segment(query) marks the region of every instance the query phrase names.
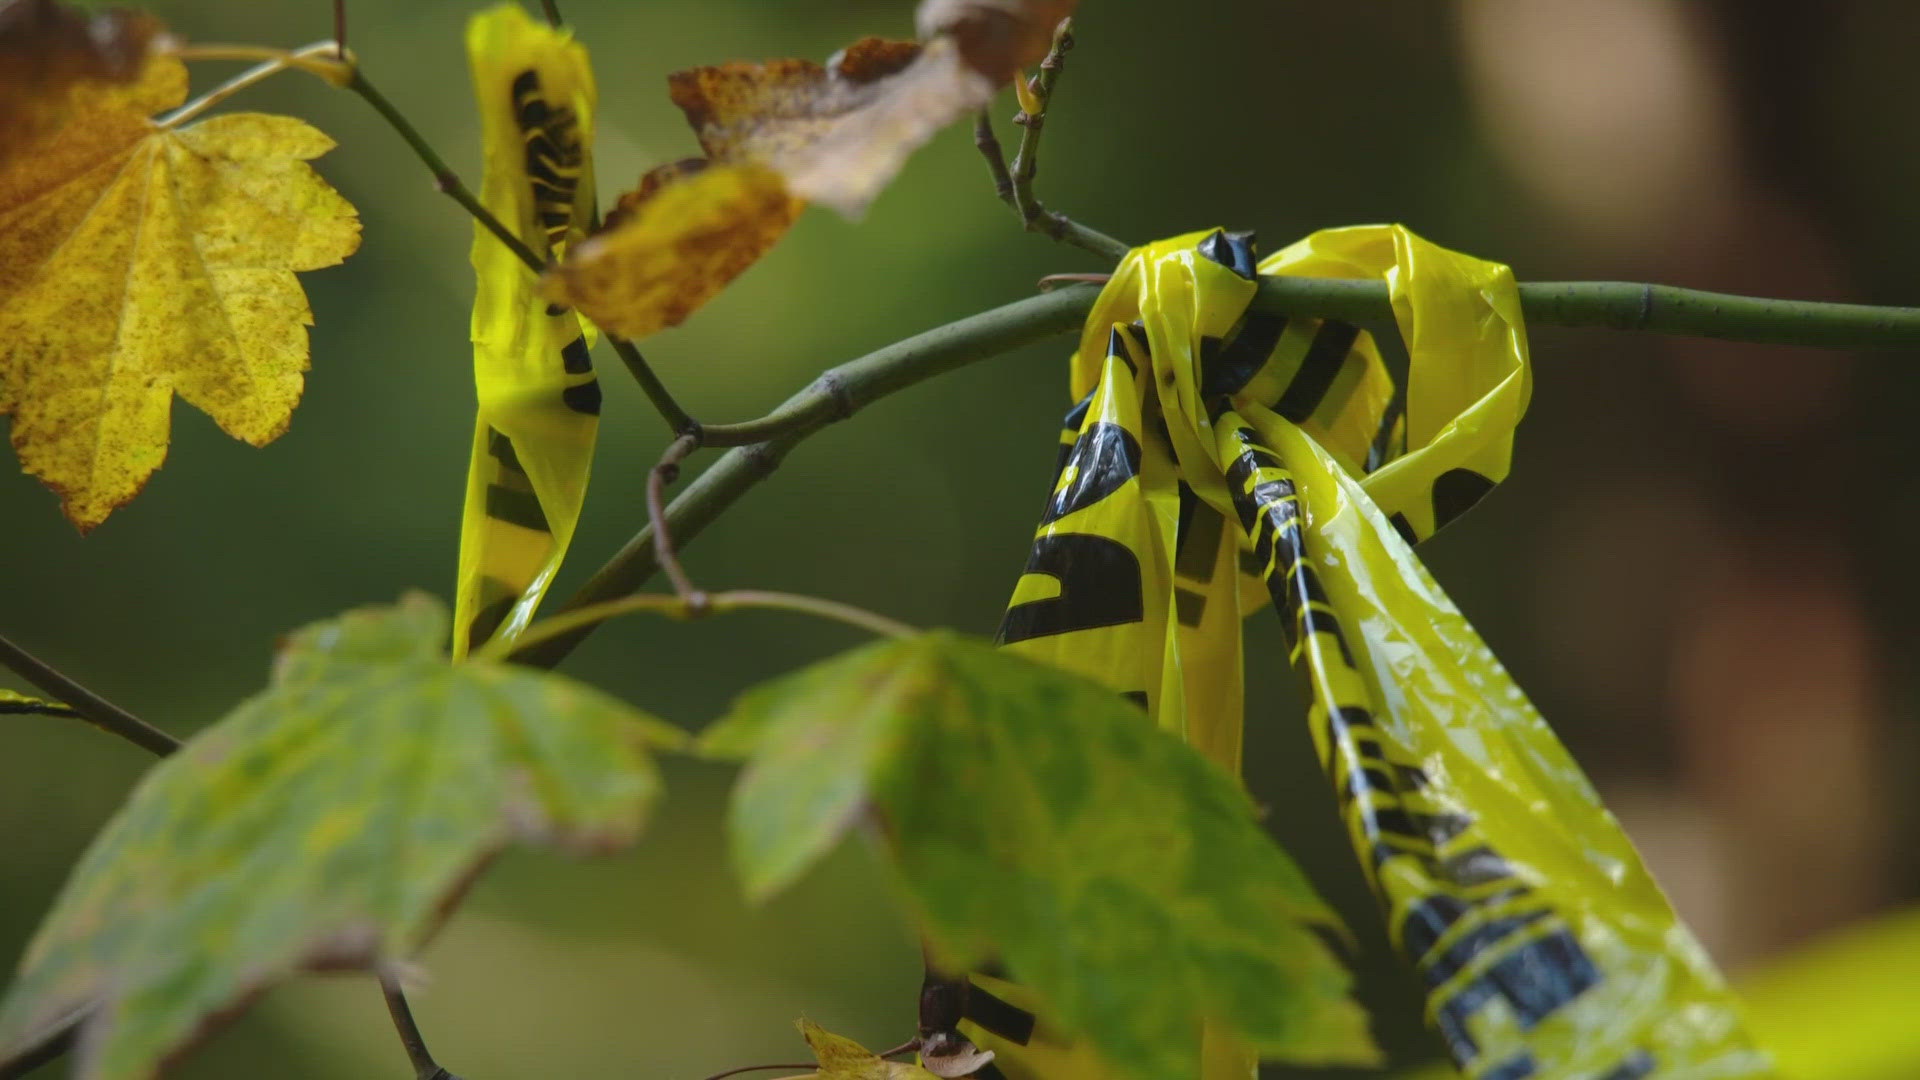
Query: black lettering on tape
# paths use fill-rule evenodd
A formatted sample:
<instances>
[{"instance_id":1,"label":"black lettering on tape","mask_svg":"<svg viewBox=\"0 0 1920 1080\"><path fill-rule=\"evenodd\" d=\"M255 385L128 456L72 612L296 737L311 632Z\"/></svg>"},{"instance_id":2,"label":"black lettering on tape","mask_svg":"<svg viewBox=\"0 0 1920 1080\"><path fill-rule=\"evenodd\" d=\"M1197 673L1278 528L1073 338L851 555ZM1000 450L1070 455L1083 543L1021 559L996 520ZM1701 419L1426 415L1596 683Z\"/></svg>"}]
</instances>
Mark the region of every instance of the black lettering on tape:
<instances>
[{"instance_id":1,"label":"black lettering on tape","mask_svg":"<svg viewBox=\"0 0 1920 1080\"><path fill-rule=\"evenodd\" d=\"M1494 481L1470 469L1454 468L1442 474L1434 481L1431 489L1434 514L1434 526L1437 530L1465 513L1495 487Z\"/></svg>"},{"instance_id":2,"label":"black lettering on tape","mask_svg":"<svg viewBox=\"0 0 1920 1080\"><path fill-rule=\"evenodd\" d=\"M1098 420L1085 428L1069 453L1066 464L1074 470L1073 478L1051 498L1041 520L1042 527L1100 502L1116 492L1139 473L1142 452L1139 441L1122 426Z\"/></svg>"},{"instance_id":3,"label":"black lettering on tape","mask_svg":"<svg viewBox=\"0 0 1920 1080\"><path fill-rule=\"evenodd\" d=\"M1065 533L1038 537L1030 555L1025 573L1052 576L1061 583L1057 596L1014 605L1006 611L996 642L1003 645L1073 631L1132 623L1143 620L1143 577L1137 555L1120 542L1095 534Z\"/></svg>"}]
</instances>

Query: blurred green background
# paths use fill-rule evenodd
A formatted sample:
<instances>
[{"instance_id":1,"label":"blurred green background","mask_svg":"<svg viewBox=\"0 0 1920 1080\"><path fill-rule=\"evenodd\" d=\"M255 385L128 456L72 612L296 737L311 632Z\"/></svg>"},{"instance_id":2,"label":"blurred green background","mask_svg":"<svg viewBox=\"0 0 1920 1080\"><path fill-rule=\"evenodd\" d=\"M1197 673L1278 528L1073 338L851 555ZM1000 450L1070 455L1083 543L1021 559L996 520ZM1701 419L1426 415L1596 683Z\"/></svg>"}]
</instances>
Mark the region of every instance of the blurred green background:
<instances>
[{"instance_id":1,"label":"blurred green background","mask_svg":"<svg viewBox=\"0 0 1920 1080\"><path fill-rule=\"evenodd\" d=\"M1041 196L1088 223L1133 242L1214 225L1257 229L1270 249L1321 226L1397 219L1440 243L1512 264L1522 279L1619 278L1796 297L1915 303L1920 82L1910 58L1920 7L1892 0L1793 5L1773 0L1476 0L1385 3L1087 0L1043 155ZM1912 412L1920 387L1911 355L1858 356L1537 327L1537 390L1509 482L1423 551L1437 574L1585 762L1708 947L1735 972L1916 893L1912 664L1920 597L1920 484ZM260 452L225 439L200 413L179 407L170 461L138 500L82 539L30 477L0 475L0 631L169 731L191 733L263 683L276 634L413 587L450 593L470 429L468 222L360 100L288 74L234 104L309 117L342 144L319 167L362 210L366 243L345 266L305 276L317 319L307 397L288 434ZM594 863L509 854L424 955L416 1009L440 1061L467 1077L698 1077L730 1065L794 1058L800 1014L879 1046L912 1034L918 955L871 854L856 844L764 908L743 906L721 856L725 769L673 764L667 806L638 850ZM918 624L990 633L1024 560L1065 404L1064 341L984 362L890 399L813 439L690 550L689 567L706 585L784 588L845 599ZM1042 273L1099 270L1089 255L1019 232L961 129L920 152L860 224L811 210L781 247L687 325L646 343L655 365L697 415L714 421L758 416L824 368L924 328L1029 294ZM696 145L663 91L668 70L729 59L827 55L859 35L911 33L909 0L563 0L599 67L601 185L610 193ZM1411 978L1391 961L1314 765L1273 617L1249 621L1249 780L1275 831L1362 933L1361 991L1397 1064L1430 1058ZM84 725L15 717L0 734L0 961L11 965L81 849L151 760ZM852 643L851 634L777 614L685 626L635 618L606 628L565 669L693 729L744 686ZM185 1077L403 1077L408 1067L368 980L319 976L278 990L179 1069ZM355 0L350 37L371 77L473 181L479 154L460 35L474 2ZM599 358L609 394L591 502L557 593L564 595L641 524L643 478L666 436L611 354ZM297 45L331 34L322 0L154 0L152 7L189 39ZM196 67L196 89L231 72Z\"/></svg>"}]
</instances>

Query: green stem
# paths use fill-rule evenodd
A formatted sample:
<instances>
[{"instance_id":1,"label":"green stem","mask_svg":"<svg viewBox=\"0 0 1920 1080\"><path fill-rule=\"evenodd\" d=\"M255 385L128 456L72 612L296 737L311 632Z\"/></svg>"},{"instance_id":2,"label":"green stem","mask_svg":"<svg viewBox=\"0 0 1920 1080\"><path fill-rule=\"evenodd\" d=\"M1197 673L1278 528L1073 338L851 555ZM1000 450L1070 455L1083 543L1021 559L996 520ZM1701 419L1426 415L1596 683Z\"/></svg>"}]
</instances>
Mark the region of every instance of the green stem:
<instances>
[{"instance_id":1,"label":"green stem","mask_svg":"<svg viewBox=\"0 0 1920 1080\"><path fill-rule=\"evenodd\" d=\"M696 536L758 482L772 473L786 453L816 429L851 415L866 404L950 370L1080 327L1098 290L1082 287L1063 289L1002 306L908 338L830 370L775 411L780 435L730 450L690 483L667 508L664 518L680 546ZM560 609L563 613L632 594L658 570L651 527L641 530ZM522 663L551 668L593 629L583 626L516 651L514 659Z\"/></svg>"},{"instance_id":2,"label":"green stem","mask_svg":"<svg viewBox=\"0 0 1920 1080\"><path fill-rule=\"evenodd\" d=\"M1904 349L1920 347L1920 309L1759 298L1634 282L1537 282L1518 285L1525 320L1531 326L1600 327L1770 344L1786 344L1847 350ZM1335 318L1360 324L1392 325L1393 313L1384 281L1274 276L1262 278L1253 308L1269 313Z\"/></svg>"},{"instance_id":3,"label":"green stem","mask_svg":"<svg viewBox=\"0 0 1920 1080\"><path fill-rule=\"evenodd\" d=\"M1545 282L1522 284L1520 292L1527 321L1569 327L1604 327L1759 343L1800 345L1847 350L1866 350L1920 346L1920 309L1747 297L1667 286L1625 282Z\"/></svg>"},{"instance_id":4,"label":"green stem","mask_svg":"<svg viewBox=\"0 0 1920 1080\"><path fill-rule=\"evenodd\" d=\"M789 611L835 621L885 637L900 638L914 636L917 632L913 627L851 604L800 594L763 590L729 590L709 597L715 611L728 611L753 609Z\"/></svg>"},{"instance_id":5,"label":"green stem","mask_svg":"<svg viewBox=\"0 0 1920 1080\"><path fill-rule=\"evenodd\" d=\"M159 756L166 756L181 748L181 741L82 686L4 637L0 635L0 663L43 692L71 706L80 717L103 730L121 737Z\"/></svg>"},{"instance_id":6,"label":"green stem","mask_svg":"<svg viewBox=\"0 0 1920 1080\"><path fill-rule=\"evenodd\" d=\"M778 466L787 453L816 429L845 418L868 403L933 376L1081 326L1098 291L1081 284L1010 304L917 335L835 368L759 421L705 428L706 445L735 445L666 507L664 518L678 543L683 546ZM1522 283L1520 293L1527 320L1535 325L1599 326L1735 340L1848 349L1920 348L1920 309L1762 299L1635 283ZM1392 311L1385 283L1344 279L1264 277L1251 307L1262 312L1341 319L1367 325L1392 325ZM650 527L630 540L560 609L564 612L631 594L659 569ZM559 662L592 628L585 626L517 652L520 662L549 667Z\"/></svg>"},{"instance_id":7,"label":"green stem","mask_svg":"<svg viewBox=\"0 0 1920 1080\"><path fill-rule=\"evenodd\" d=\"M402 138L431 172L439 190L451 197L477 221L503 243L537 276L546 272L546 264L516 235L503 224L478 200L417 130L366 78L357 65L344 87L358 95L374 108Z\"/></svg>"},{"instance_id":8,"label":"green stem","mask_svg":"<svg viewBox=\"0 0 1920 1080\"><path fill-rule=\"evenodd\" d=\"M731 590L703 595L697 601L685 595L638 594L568 609L530 625L512 645L513 659L526 662L526 655L553 641L581 636L606 621L629 614L649 613L680 620L700 619L708 615L756 609L790 611L835 621L885 637L909 637L918 633L913 627L859 607L828 599L784 592L760 590ZM496 638L474 654L476 660L499 662L508 648Z\"/></svg>"},{"instance_id":9,"label":"green stem","mask_svg":"<svg viewBox=\"0 0 1920 1080\"><path fill-rule=\"evenodd\" d=\"M656 560L667 575L677 596L696 614L708 606L709 598L694 586L679 560L673 544L671 527L664 522L664 487L678 478L681 462L700 447L697 433L688 433L677 438L670 444L655 467L650 471L646 488L646 501L649 527L653 529Z\"/></svg>"}]
</instances>

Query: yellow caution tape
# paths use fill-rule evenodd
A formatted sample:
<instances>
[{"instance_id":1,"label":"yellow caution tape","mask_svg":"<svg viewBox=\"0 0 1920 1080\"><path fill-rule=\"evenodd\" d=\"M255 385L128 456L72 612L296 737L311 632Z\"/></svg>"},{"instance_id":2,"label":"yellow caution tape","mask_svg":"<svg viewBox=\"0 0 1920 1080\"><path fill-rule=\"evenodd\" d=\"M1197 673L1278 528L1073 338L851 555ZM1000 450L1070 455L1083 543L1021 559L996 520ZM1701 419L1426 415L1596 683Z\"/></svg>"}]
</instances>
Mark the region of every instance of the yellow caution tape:
<instances>
[{"instance_id":1,"label":"yellow caution tape","mask_svg":"<svg viewBox=\"0 0 1920 1080\"><path fill-rule=\"evenodd\" d=\"M1054 490L999 634L1005 646L1108 683L1225 767L1240 771L1241 615L1271 603L1284 619L1295 667L1313 693L1308 721L1358 856L1383 903L1391 939L1428 986L1428 1019L1471 1080L1745 1079L1773 1076L1767 1056L1752 1047L1735 1001L1564 747L1410 549L1504 479L1530 388L1527 343L1511 271L1437 247L1394 225L1324 230L1259 263L1257 273L1385 279L1410 368L1403 399L1366 328L1248 311L1257 283L1250 236L1213 231L1156 243L1129 253L1094 307L1071 367L1073 396ZM1097 1056L1050 1032L1019 988L976 974L963 987L960 1033L996 1053L995 1067L1011 1078L1102 1077ZM1252 1078L1254 1062L1210 1036L1204 1076Z\"/></svg>"},{"instance_id":2,"label":"yellow caution tape","mask_svg":"<svg viewBox=\"0 0 1920 1080\"><path fill-rule=\"evenodd\" d=\"M535 273L492 233L476 223L471 257L478 280L471 330L478 415L463 518L453 649L457 658L497 633L510 641L525 628L560 565L581 512L597 430L601 398L580 319L570 310L553 308L539 295ZM485 169L480 201L541 259L550 261L584 234L594 209L591 160L595 87L586 51L567 32L534 22L515 4L478 14L469 24L467 43L482 123Z\"/></svg>"}]
</instances>

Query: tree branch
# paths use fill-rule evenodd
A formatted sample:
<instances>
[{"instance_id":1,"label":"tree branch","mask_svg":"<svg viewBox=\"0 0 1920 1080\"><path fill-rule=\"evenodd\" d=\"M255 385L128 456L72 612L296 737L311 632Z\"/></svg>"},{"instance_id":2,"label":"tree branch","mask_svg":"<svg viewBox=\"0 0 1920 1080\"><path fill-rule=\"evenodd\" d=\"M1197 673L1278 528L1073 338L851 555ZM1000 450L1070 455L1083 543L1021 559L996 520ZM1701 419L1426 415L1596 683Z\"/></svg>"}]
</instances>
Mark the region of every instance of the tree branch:
<instances>
[{"instance_id":1,"label":"tree branch","mask_svg":"<svg viewBox=\"0 0 1920 1080\"><path fill-rule=\"evenodd\" d=\"M508 247L536 277L545 273L547 265L476 198L418 131L366 78L356 64L346 86L369 103L407 143L434 176L437 188L455 200L479 223ZM609 333L608 341L662 418L676 434L685 434L699 427L658 377L632 341ZM548 15L559 26L558 11L549 4Z\"/></svg>"},{"instance_id":2,"label":"tree branch","mask_svg":"<svg viewBox=\"0 0 1920 1080\"><path fill-rule=\"evenodd\" d=\"M993 127L990 110L982 109L976 116L974 131L975 144L988 166L990 175L993 180L996 196L1018 213L1021 209L1014 195L1013 183L1002 145Z\"/></svg>"},{"instance_id":3,"label":"tree branch","mask_svg":"<svg viewBox=\"0 0 1920 1080\"><path fill-rule=\"evenodd\" d=\"M686 604L689 614L698 616L708 607L708 596L694 586L678 559L672 536L672 529L665 519L664 488L678 479L681 463L699 448L699 436L690 433L677 438L667 447L659 461L649 473L646 489L646 503L648 510L648 525L653 531L655 561L666 573L679 600Z\"/></svg>"},{"instance_id":4,"label":"tree branch","mask_svg":"<svg viewBox=\"0 0 1920 1080\"><path fill-rule=\"evenodd\" d=\"M437 188L460 204L470 215L503 243L538 277L546 271L546 265L522 240L495 217L471 192L424 138L392 103L369 82L356 64L345 86L372 106L403 139L433 175Z\"/></svg>"},{"instance_id":5,"label":"tree branch","mask_svg":"<svg viewBox=\"0 0 1920 1080\"><path fill-rule=\"evenodd\" d=\"M1114 261L1124 256L1130 245L1077 223L1063 214L1045 209L1032 190L1038 167L1038 151L1050 101L1064 66L1064 55L1073 47L1072 20L1067 17L1055 27L1051 50L1042 62L1039 73L1029 82L1016 85L1023 109L1014 120L1025 128L1014 161L1009 168L988 114L983 111L975 120L975 144L988 163L997 195L1016 211L1026 230L1040 232Z\"/></svg>"},{"instance_id":6,"label":"tree branch","mask_svg":"<svg viewBox=\"0 0 1920 1080\"><path fill-rule=\"evenodd\" d=\"M1759 343L1798 345L1845 350L1908 349L1920 346L1920 309L1760 298L1633 282L1537 282L1518 285L1527 324L1621 329ZM1261 279L1254 307L1263 312L1335 318L1350 322L1392 326L1393 316L1385 282L1269 275Z\"/></svg>"},{"instance_id":7,"label":"tree branch","mask_svg":"<svg viewBox=\"0 0 1920 1080\"><path fill-rule=\"evenodd\" d=\"M82 686L4 637L0 635L0 663L43 692L71 706L79 716L100 729L119 736L159 756L167 756L182 746L180 741Z\"/></svg>"},{"instance_id":8,"label":"tree branch","mask_svg":"<svg viewBox=\"0 0 1920 1080\"><path fill-rule=\"evenodd\" d=\"M780 435L730 450L692 482L666 509L665 518L678 544L685 545L758 482L772 473L786 453L816 429L844 418L873 401L947 371L1079 327L1098 291L1081 286L1025 299L921 333L830 370L758 423ZM641 530L559 610L563 612L634 593L658 568L651 527ZM545 667L555 666L592 630L585 627L514 654L515 661Z\"/></svg>"},{"instance_id":9,"label":"tree branch","mask_svg":"<svg viewBox=\"0 0 1920 1080\"><path fill-rule=\"evenodd\" d=\"M1080 326L1098 291L1082 284L1010 304L905 339L829 371L764 418L747 423L706 428L710 445L714 435L743 440L691 483L667 508L664 517L678 544L686 544L775 468L790 450L817 429L847 417L870 402L944 372ZM1920 348L1920 309L1762 299L1639 283L1563 282L1521 284L1520 293L1527 321L1535 325L1598 326L1746 341L1849 349ZM1392 312L1385 283L1345 279L1263 277L1251 307L1267 313L1334 318L1370 325L1392 325ZM632 594L659 569L650 526L631 539L559 611L566 611ZM548 668L560 662L592 629L585 627L514 654L519 662Z\"/></svg>"}]
</instances>

